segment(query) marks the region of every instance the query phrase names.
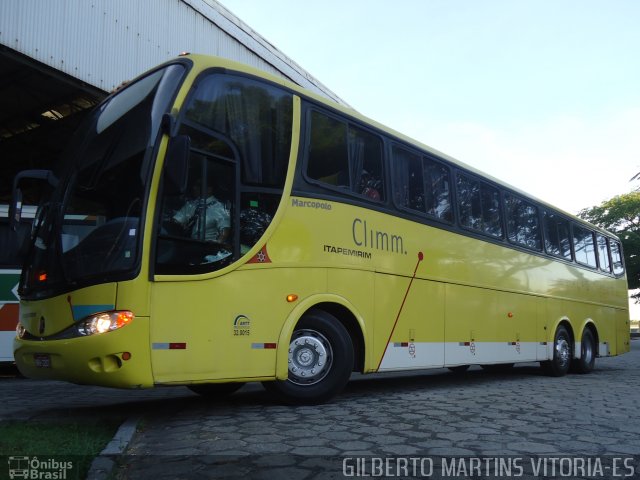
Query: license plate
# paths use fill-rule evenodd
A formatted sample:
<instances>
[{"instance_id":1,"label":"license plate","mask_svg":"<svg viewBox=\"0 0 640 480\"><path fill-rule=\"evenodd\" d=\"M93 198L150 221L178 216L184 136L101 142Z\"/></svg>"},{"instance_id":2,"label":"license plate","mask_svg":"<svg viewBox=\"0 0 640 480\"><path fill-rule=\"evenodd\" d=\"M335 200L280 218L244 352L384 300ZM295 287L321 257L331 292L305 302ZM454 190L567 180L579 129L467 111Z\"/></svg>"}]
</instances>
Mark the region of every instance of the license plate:
<instances>
[{"instance_id":1,"label":"license plate","mask_svg":"<svg viewBox=\"0 0 640 480\"><path fill-rule=\"evenodd\" d=\"M41 368L51 368L51 358L49 354L34 354L34 358L36 367Z\"/></svg>"}]
</instances>

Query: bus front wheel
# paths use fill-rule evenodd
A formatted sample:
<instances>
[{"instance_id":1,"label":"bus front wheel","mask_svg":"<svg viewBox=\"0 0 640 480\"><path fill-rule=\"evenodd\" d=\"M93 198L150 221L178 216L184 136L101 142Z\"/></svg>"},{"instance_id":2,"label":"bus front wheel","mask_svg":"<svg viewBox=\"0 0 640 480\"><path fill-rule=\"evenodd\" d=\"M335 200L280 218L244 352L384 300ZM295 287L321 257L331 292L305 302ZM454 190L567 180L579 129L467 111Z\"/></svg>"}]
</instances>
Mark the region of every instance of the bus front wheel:
<instances>
[{"instance_id":1,"label":"bus front wheel","mask_svg":"<svg viewBox=\"0 0 640 480\"><path fill-rule=\"evenodd\" d=\"M554 338L553 349L553 356L551 360L542 362L542 365L547 374L558 377L563 376L567 373L571 365L572 357L572 345L571 338L566 328L562 325L557 328Z\"/></svg>"},{"instance_id":2,"label":"bus front wheel","mask_svg":"<svg viewBox=\"0 0 640 480\"><path fill-rule=\"evenodd\" d=\"M346 329L332 314L319 310L311 310L302 317L293 333L288 349L288 380L264 382L265 388L285 402L292 404L318 404L326 401L342 390L348 381L354 364L354 351L351 339Z\"/></svg>"}]
</instances>

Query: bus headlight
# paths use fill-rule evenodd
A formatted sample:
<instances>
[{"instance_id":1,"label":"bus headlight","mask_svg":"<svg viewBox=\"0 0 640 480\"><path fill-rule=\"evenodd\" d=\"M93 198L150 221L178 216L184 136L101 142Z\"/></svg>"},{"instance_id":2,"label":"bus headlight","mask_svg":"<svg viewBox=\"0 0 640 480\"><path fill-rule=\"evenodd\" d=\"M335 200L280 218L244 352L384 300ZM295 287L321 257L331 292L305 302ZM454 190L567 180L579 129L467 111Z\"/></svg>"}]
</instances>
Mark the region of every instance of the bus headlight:
<instances>
[{"instance_id":1,"label":"bus headlight","mask_svg":"<svg viewBox=\"0 0 640 480\"><path fill-rule=\"evenodd\" d=\"M129 324L133 321L134 317L133 313L129 311L110 311L91 316L79 322L76 327L79 334L84 336L104 333L118 329Z\"/></svg>"}]
</instances>

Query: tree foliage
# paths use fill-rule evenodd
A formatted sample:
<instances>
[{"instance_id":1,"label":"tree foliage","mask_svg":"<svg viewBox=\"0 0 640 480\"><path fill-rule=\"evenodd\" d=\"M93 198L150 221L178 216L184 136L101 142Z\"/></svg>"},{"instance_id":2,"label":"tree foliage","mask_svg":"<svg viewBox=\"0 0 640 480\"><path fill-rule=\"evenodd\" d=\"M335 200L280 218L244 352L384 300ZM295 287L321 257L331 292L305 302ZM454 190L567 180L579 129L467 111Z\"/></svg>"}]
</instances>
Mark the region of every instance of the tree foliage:
<instances>
[{"instance_id":1,"label":"tree foliage","mask_svg":"<svg viewBox=\"0 0 640 480\"><path fill-rule=\"evenodd\" d=\"M629 289L640 288L640 191L635 191L617 196L603 202L598 206L584 209L579 212L578 216L600 227L608 230L618 235L623 246Z\"/></svg>"}]
</instances>

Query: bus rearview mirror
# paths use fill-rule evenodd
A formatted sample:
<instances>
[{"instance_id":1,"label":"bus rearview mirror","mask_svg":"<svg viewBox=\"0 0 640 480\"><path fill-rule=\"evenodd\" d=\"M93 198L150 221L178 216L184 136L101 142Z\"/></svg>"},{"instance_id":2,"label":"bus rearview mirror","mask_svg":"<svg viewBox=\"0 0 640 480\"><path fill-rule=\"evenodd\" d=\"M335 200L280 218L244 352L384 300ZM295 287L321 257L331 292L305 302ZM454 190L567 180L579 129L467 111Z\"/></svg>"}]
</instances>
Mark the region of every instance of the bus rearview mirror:
<instances>
[{"instance_id":1,"label":"bus rearview mirror","mask_svg":"<svg viewBox=\"0 0 640 480\"><path fill-rule=\"evenodd\" d=\"M23 197L22 191L19 187L20 180L29 179L45 181L54 188L58 185L58 180L51 170L26 170L20 172L14 177L11 202L9 206L9 226L12 231L16 231L20 222L22 213Z\"/></svg>"}]
</instances>

